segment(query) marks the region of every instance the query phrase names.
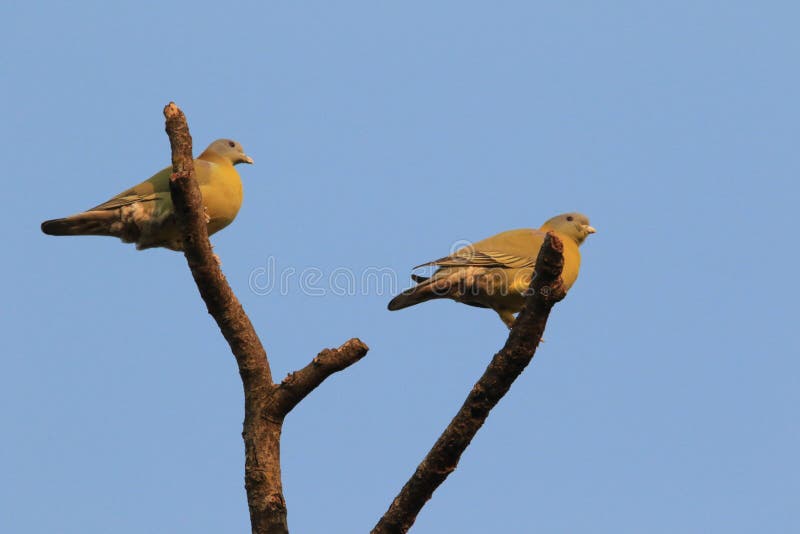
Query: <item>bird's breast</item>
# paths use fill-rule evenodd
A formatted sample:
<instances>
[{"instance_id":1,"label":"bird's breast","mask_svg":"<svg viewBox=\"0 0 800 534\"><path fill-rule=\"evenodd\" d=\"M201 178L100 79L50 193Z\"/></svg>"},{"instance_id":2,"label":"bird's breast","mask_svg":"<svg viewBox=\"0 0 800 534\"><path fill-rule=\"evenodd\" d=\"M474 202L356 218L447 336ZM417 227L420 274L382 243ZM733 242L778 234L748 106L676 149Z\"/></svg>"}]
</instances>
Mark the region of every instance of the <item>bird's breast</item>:
<instances>
[{"instance_id":1,"label":"bird's breast","mask_svg":"<svg viewBox=\"0 0 800 534\"><path fill-rule=\"evenodd\" d=\"M580 252L576 243L570 239L562 237L564 262L562 273L562 279L567 291L574 284L578 276L581 260Z\"/></svg>"},{"instance_id":2,"label":"bird's breast","mask_svg":"<svg viewBox=\"0 0 800 534\"><path fill-rule=\"evenodd\" d=\"M231 166L229 168L214 169L214 177L201 187L201 192L203 196L203 200L209 219L209 234L216 232L231 223L237 215L243 201L243 190L241 181L237 171Z\"/></svg>"}]
</instances>

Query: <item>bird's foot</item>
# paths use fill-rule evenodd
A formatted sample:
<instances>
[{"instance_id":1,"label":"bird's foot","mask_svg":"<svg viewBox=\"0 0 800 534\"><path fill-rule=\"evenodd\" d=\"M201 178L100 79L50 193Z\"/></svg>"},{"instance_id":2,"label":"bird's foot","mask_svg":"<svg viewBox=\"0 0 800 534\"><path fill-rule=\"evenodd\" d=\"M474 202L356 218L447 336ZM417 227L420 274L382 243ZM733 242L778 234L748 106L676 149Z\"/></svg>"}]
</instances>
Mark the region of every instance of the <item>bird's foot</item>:
<instances>
[{"instance_id":1,"label":"bird's foot","mask_svg":"<svg viewBox=\"0 0 800 534\"><path fill-rule=\"evenodd\" d=\"M512 312L504 311L498 311L496 310L501 320L502 320L509 330L512 328L516 319Z\"/></svg>"}]
</instances>

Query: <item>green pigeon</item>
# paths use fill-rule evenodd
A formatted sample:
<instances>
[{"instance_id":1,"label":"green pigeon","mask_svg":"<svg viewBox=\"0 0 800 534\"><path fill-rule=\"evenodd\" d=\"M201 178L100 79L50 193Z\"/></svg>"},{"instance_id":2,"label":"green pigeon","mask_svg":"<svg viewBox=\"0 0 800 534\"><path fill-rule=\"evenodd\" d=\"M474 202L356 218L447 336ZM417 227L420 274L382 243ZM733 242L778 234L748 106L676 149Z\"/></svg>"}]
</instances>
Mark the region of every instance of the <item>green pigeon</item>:
<instances>
[{"instance_id":1,"label":"green pigeon","mask_svg":"<svg viewBox=\"0 0 800 534\"><path fill-rule=\"evenodd\" d=\"M172 167L167 167L143 182L86 211L68 217L42 222L41 229L45 234L58 236L69 235L94 235L118 237L124 242L136 244L137 249L162 247L178 251L182 250L181 236L176 223L169 185ZM241 163L253 164L253 159L246 155L238 142L228 139L217 139L194 161L195 174L203 199L209 235L226 227L234 220L241 206L243 195L241 179L233 165Z\"/></svg>"},{"instance_id":2,"label":"green pigeon","mask_svg":"<svg viewBox=\"0 0 800 534\"><path fill-rule=\"evenodd\" d=\"M503 232L460 249L451 255L415 267L435 266L440 268L429 277L411 275L417 285L404 291L392 299L388 305L388 310L398 310L434 299L446 298L473 306L493 309L510 329L515 321L515 314L522 309L540 248L548 231L553 232L562 240L564 260L562 279L567 291L577 279L581 260L579 248L589 234L596 233L586 216L579 213L565 213L549 219L538 229L518 229Z\"/></svg>"}]
</instances>

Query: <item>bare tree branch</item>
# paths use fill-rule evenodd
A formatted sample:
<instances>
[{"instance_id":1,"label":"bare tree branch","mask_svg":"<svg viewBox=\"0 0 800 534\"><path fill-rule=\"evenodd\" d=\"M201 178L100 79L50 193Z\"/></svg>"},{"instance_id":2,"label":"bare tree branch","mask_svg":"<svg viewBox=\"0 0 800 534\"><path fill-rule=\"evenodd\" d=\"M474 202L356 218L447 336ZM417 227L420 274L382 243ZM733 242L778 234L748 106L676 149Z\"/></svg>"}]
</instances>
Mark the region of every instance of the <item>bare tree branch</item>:
<instances>
[{"instance_id":1,"label":"bare tree branch","mask_svg":"<svg viewBox=\"0 0 800 534\"><path fill-rule=\"evenodd\" d=\"M279 386L273 397L273 402L269 407L269 412L276 417L283 417L330 375L344 369L358 361L366 355L368 348L361 340L354 338L348 341L337 349L324 349L304 368L288 375Z\"/></svg>"},{"instance_id":2,"label":"bare tree branch","mask_svg":"<svg viewBox=\"0 0 800 534\"><path fill-rule=\"evenodd\" d=\"M463 405L374 528L371 534L391 534L407 532L414 522L419 512L437 488L456 467L462 454L485 421L490 411L508 391L514 381L531 361L543 334L550 311L555 303L564 298L565 292L560 278L563 266L563 243L552 233L548 233L537 258L534 276L530 286L525 306L519 315L503 348L494 357L484 373L474 386Z\"/></svg>"},{"instance_id":3,"label":"bare tree branch","mask_svg":"<svg viewBox=\"0 0 800 534\"><path fill-rule=\"evenodd\" d=\"M245 407L243 434L245 445L245 482L253 532L288 532L280 472L280 422L269 421L260 416L269 400L273 383L266 353L250 321L226 280L213 253L208 237L203 201L194 174L191 139L184 114L173 102L165 107L166 129L172 148L173 171L170 186L177 222L182 233L184 253L200 294L235 356L244 387Z\"/></svg>"},{"instance_id":4,"label":"bare tree branch","mask_svg":"<svg viewBox=\"0 0 800 534\"><path fill-rule=\"evenodd\" d=\"M183 249L194 279L210 313L217 323L239 364L246 390L249 386L265 386L273 383L265 351L247 315L225 279L209 242L203 202L199 187L194 177L192 150L192 141L184 114L173 102L165 107L166 127L172 148L173 170L170 186L177 221L183 237Z\"/></svg>"},{"instance_id":5,"label":"bare tree branch","mask_svg":"<svg viewBox=\"0 0 800 534\"><path fill-rule=\"evenodd\" d=\"M166 129L171 144L173 167L170 188L177 222L181 231L184 254L201 296L235 356L243 384L245 401L243 431L245 450L245 482L253 534L288 534L287 511L282 489L280 465L280 436L285 415L328 376L356 362L366 354L368 347L358 339L352 339L337 349L325 349L305 368L292 374L280 385L274 385L266 352L243 308L225 279L208 239L205 211L201 194L194 176L191 138L185 116L173 102L165 107Z\"/></svg>"}]
</instances>

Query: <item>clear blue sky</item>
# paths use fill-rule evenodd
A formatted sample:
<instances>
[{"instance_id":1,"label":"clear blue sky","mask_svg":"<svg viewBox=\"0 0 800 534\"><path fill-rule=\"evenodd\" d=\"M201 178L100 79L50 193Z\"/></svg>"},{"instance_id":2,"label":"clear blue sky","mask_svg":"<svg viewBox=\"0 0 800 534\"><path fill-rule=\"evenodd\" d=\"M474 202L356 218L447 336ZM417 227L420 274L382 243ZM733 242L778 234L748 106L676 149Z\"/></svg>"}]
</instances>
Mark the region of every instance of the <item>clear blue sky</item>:
<instances>
[{"instance_id":1,"label":"clear blue sky","mask_svg":"<svg viewBox=\"0 0 800 534\"><path fill-rule=\"evenodd\" d=\"M296 533L368 532L442 430L507 334L492 312L441 301L394 313L384 310L389 295L375 289L335 295L327 281L337 269L391 268L405 288L411 266L443 255L457 239L479 239L505 229L537 226L553 214L576 210L587 213L598 232L584 245L582 274L567 299L553 310L544 345L417 520L414 532L773 533L800 532L800 379L797 300L800 101L800 8L796 2L384 2L11 2L0 6L2 145L5 196L0 398L0 531L19 533L209 533L250 531L242 478L242 394L234 361L198 296L182 255L164 250L138 252L114 239L44 237L38 223L93 206L169 164L161 109L173 99L186 111L197 149L218 137L237 138L257 163L242 169L246 200L235 224L212 238L228 277L263 339L277 378L306 364L319 350L358 335L372 348L366 360L328 380L288 416L283 437L283 470L290 525ZM319 268L324 296L303 291L298 281L268 294L252 289L250 277L274 258L276 270Z\"/></svg>"}]
</instances>

